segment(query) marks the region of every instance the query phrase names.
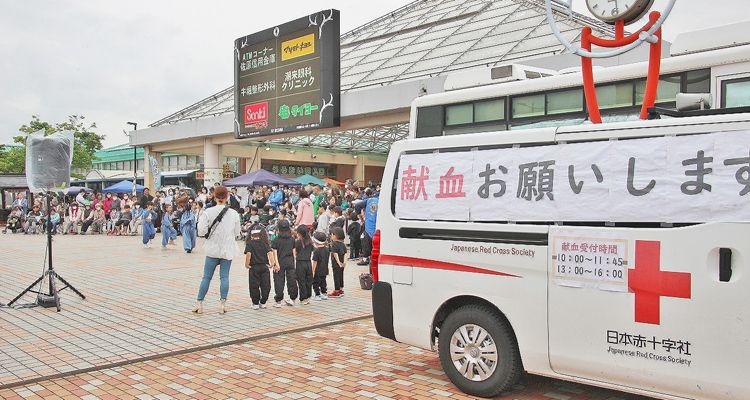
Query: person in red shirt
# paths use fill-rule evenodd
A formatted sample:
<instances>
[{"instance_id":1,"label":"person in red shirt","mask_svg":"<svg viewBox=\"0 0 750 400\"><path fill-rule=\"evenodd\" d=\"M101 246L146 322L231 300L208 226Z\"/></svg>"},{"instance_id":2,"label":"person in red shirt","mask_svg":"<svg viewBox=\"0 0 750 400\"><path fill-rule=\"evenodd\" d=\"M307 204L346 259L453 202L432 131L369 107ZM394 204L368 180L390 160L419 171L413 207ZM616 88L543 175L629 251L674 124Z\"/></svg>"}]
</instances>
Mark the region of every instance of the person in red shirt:
<instances>
[{"instance_id":1,"label":"person in red shirt","mask_svg":"<svg viewBox=\"0 0 750 400\"><path fill-rule=\"evenodd\" d=\"M101 204L103 200L102 198L102 194L100 193L96 193L95 198L92 203L91 205L93 210L94 209L95 209L97 204Z\"/></svg>"},{"instance_id":2,"label":"person in red shirt","mask_svg":"<svg viewBox=\"0 0 750 400\"><path fill-rule=\"evenodd\" d=\"M111 204L113 200L112 195L112 193L108 191L106 194L106 198L102 201L103 208L106 218L109 219L110 207Z\"/></svg>"}]
</instances>

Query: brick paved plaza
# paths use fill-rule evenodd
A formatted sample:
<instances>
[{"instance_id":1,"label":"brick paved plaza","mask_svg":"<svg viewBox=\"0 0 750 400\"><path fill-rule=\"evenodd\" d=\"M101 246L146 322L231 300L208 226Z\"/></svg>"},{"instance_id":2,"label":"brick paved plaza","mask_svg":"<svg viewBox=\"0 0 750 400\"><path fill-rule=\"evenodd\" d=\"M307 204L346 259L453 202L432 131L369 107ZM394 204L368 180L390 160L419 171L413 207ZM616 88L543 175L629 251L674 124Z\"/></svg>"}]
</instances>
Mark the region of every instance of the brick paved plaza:
<instances>
[{"instance_id":1,"label":"brick paved plaza","mask_svg":"<svg viewBox=\"0 0 750 400\"><path fill-rule=\"evenodd\" d=\"M454 388L442 371L437 354L393 342L376 335L371 318L370 292L361 290L356 277L366 269L350 261L346 271L346 297L317 302L304 306L252 310L247 290L247 274L240 257L234 261L230 275L229 310L226 315L218 314L218 271L206 300L204 316L191 315L204 262L200 242L195 254L187 254L178 246L164 252L158 245L144 250L138 237L55 236L54 249L55 270L88 297L83 301L67 288L62 293L62 312L41 308L0 308L0 398L168 399L323 398L469 398ZM0 302L7 303L42 273L45 248L45 236L0 235ZM632 399L640 397L545 378L526 376L514 390L500 398L537 399ZM18 304L33 302L33 295L23 297Z\"/></svg>"}]
</instances>

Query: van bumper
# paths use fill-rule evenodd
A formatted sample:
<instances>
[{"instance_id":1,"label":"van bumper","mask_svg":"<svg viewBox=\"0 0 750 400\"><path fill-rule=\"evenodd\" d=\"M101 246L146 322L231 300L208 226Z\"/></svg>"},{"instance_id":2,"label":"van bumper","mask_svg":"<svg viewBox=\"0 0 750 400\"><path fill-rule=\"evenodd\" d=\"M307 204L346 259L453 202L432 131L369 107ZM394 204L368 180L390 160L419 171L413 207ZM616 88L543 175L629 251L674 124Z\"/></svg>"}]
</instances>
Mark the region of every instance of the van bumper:
<instances>
[{"instance_id":1,"label":"van bumper","mask_svg":"<svg viewBox=\"0 0 750 400\"><path fill-rule=\"evenodd\" d=\"M386 282L374 282L373 286L372 295L373 317L375 326L378 334L386 338L396 341L394 332L393 317L393 303L392 288L390 284Z\"/></svg>"}]
</instances>

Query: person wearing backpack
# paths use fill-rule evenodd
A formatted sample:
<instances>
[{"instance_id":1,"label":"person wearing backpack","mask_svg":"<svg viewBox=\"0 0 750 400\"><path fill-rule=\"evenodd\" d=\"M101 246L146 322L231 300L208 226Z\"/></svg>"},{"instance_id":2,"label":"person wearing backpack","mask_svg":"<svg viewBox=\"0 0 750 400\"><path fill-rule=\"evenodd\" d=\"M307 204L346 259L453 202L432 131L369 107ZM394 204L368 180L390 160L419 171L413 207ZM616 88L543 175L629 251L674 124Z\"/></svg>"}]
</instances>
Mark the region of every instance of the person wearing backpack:
<instances>
[{"instance_id":1,"label":"person wearing backpack","mask_svg":"<svg viewBox=\"0 0 750 400\"><path fill-rule=\"evenodd\" d=\"M204 245L205 255L204 272L200 285L196 305L192 311L196 314L203 314L203 301L208 291L216 266L220 266L220 303L219 314L226 314L226 303L229 287L229 273L233 257L241 253L240 249L235 239L240 235L240 218L238 213L227 205L228 189L221 185L214 190L214 195L217 205L206 210L204 214L198 223L198 234L206 239Z\"/></svg>"}]
</instances>

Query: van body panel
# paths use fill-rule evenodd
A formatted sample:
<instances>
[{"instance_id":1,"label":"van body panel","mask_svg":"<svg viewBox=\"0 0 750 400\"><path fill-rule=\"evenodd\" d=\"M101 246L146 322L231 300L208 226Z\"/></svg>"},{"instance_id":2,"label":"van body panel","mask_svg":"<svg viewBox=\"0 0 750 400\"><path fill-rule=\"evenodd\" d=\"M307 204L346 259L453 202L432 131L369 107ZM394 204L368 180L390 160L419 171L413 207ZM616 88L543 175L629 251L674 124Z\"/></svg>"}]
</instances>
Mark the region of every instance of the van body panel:
<instances>
[{"instance_id":1,"label":"van body panel","mask_svg":"<svg viewBox=\"0 0 750 400\"><path fill-rule=\"evenodd\" d=\"M549 297L550 361L553 369L560 374L582 377L592 377L605 372L608 382L689 397L728 399L750 398L750 388L746 381L750 368L750 308L742 305L750 304L750 282L745 274L747 256L750 252L750 224L709 223L678 228L654 229L606 228L611 232L618 232L628 238L629 264L631 287L628 292L620 292L562 286L549 282ZM634 275L643 268L655 268L650 281L671 280L669 274L681 274L689 286L670 294L688 296L684 298L661 295L655 303L639 298L639 288L633 289ZM719 248L732 249L732 278L727 282L719 282ZM658 319L648 322L637 322L636 309L651 307L658 313ZM658 250L657 258L639 260L637 253L645 242ZM603 228L580 227L575 229L594 238ZM665 291L654 282L650 282L646 289L657 295Z\"/></svg>"},{"instance_id":2,"label":"van body panel","mask_svg":"<svg viewBox=\"0 0 750 400\"><path fill-rule=\"evenodd\" d=\"M525 371L668 399L683 398L733 399L750 397L750 306L750 289L746 271L750 250L750 224L709 222L677 227L655 223L611 224L607 221L550 223L504 220L501 214L495 222L470 222L400 219L394 213L399 187L399 158L404 154L462 151L485 148L548 145L564 142L619 140L655 136L710 133L725 130L750 130L750 114L731 115L571 127L492 132L407 140L394 143L385 166L377 225L381 233L379 280L392 285L393 327L396 341L432 350L436 318L441 307L457 297L475 297L494 306L505 315L515 334ZM556 263L552 242L560 230L571 230L583 236L616 236L628 244L625 287L566 287L554 278ZM722 283L720 268L731 269L731 277ZM654 274L642 280L642 267ZM636 307L636 296L649 305ZM406 264L411 271L411 284L407 283ZM544 243L538 241L539 234L547 238ZM656 288L649 287L652 280L658 283Z\"/></svg>"},{"instance_id":3,"label":"van body panel","mask_svg":"<svg viewBox=\"0 0 750 400\"><path fill-rule=\"evenodd\" d=\"M544 235L549 229L545 226L533 226L498 224L484 224L426 221L398 221L382 204L378 216L378 225L381 232L381 252L378 271L380 281L391 283L393 296L393 325L397 341L429 349L433 348L432 333L434 319L440 306L454 298L464 296L479 297L491 303L510 320L514 328L533 333L517 337L524 362L551 373L547 353L546 289L547 271L547 246L510 243L479 243L456 239L404 239L399 236L399 230L387 227L429 228L474 233L512 232ZM394 265L393 258L400 260L407 259L412 266L412 285L396 284L395 269L403 266ZM383 189L380 202L384 201L389 192ZM466 266L461 271L457 266Z\"/></svg>"}]
</instances>

